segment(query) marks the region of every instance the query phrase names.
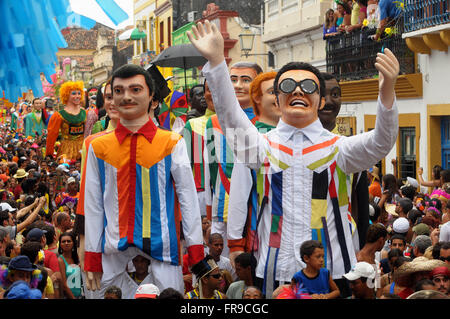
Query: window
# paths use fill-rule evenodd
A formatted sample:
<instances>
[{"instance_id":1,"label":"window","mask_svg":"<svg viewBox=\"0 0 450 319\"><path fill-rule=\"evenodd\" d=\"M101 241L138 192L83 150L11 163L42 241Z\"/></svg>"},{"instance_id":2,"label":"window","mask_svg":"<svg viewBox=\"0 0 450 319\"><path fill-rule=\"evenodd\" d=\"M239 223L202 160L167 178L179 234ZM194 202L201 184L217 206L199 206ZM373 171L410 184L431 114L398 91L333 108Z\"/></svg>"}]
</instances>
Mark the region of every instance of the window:
<instances>
[{"instance_id":1,"label":"window","mask_svg":"<svg viewBox=\"0 0 450 319\"><path fill-rule=\"evenodd\" d=\"M297 6L298 2L298 0L282 0L281 3L282 8L283 10L294 6Z\"/></svg>"},{"instance_id":2,"label":"window","mask_svg":"<svg viewBox=\"0 0 450 319\"><path fill-rule=\"evenodd\" d=\"M278 0L269 0L267 6L267 8L268 16L272 16L277 14L278 12Z\"/></svg>"},{"instance_id":3,"label":"window","mask_svg":"<svg viewBox=\"0 0 450 319\"><path fill-rule=\"evenodd\" d=\"M312 5L316 3L316 0L302 0L302 7L304 8Z\"/></svg>"},{"instance_id":4,"label":"window","mask_svg":"<svg viewBox=\"0 0 450 319\"><path fill-rule=\"evenodd\" d=\"M168 17L167 27L168 39L168 46L171 46L171 32L172 34L171 26L172 28L171 23L171 17Z\"/></svg>"},{"instance_id":5,"label":"window","mask_svg":"<svg viewBox=\"0 0 450 319\"><path fill-rule=\"evenodd\" d=\"M159 36L159 42L160 48L163 47L164 47L164 21L162 21L161 23L160 21Z\"/></svg>"},{"instance_id":6,"label":"window","mask_svg":"<svg viewBox=\"0 0 450 319\"><path fill-rule=\"evenodd\" d=\"M409 176L415 178L416 176L416 138L415 127L400 127L400 153L399 174L399 178L405 178Z\"/></svg>"}]
</instances>

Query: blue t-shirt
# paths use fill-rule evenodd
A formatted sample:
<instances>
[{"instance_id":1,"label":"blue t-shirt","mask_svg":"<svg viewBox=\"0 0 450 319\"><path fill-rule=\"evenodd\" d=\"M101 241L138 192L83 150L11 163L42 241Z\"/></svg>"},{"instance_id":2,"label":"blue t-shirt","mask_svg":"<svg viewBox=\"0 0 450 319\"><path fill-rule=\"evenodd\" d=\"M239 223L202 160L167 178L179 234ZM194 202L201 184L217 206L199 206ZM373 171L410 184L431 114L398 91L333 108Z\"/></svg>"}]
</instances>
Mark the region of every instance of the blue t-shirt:
<instances>
[{"instance_id":1,"label":"blue t-shirt","mask_svg":"<svg viewBox=\"0 0 450 319\"><path fill-rule=\"evenodd\" d=\"M380 0L378 5L380 13L380 20L385 20L383 19L390 18L394 19L396 18L400 15L401 11L401 10L393 0Z\"/></svg>"},{"instance_id":2,"label":"blue t-shirt","mask_svg":"<svg viewBox=\"0 0 450 319\"><path fill-rule=\"evenodd\" d=\"M337 29L335 25L331 26L330 28L326 28L325 23L323 26L323 35L325 36L326 34L333 33L337 32Z\"/></svg>"},{"instance_id":3,"label":"blue t-shirt","mask_svg":"<svg viewBox=\"0 0 450 319\"><path fill-rule=\"evenodd\" d=\"M309 294L326 294L330 293L329 279L330 277L329 270L325 268L321 268L318 275L314 278L309 278L303 273L303 269L295 273L292 280L300 287L303 285L303 288L306 289Z\"/></svg>"}]
</instances>

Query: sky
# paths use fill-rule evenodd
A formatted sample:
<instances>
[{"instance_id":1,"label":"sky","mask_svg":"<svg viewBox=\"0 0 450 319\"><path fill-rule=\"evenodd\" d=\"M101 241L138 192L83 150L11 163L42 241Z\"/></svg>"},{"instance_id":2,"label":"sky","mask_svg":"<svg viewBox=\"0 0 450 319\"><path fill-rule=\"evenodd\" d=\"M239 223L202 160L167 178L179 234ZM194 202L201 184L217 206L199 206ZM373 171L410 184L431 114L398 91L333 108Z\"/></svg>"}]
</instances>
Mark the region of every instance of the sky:
<instances>
[{"instance_id":1,"label":"sky","mask_svg":"<svg viewBox=\"0 0 450 319\"><path fill-rule=\"evenodd\" d=\"M117 26L111 21L96 2L95 0L70 0L70 4L73 11L79 14L83 15L107 26L117 30L122 29L129 25L133 25L133 0L114 0L128 15L129 19L121 23Z\"/></svg>"}]
</instances>

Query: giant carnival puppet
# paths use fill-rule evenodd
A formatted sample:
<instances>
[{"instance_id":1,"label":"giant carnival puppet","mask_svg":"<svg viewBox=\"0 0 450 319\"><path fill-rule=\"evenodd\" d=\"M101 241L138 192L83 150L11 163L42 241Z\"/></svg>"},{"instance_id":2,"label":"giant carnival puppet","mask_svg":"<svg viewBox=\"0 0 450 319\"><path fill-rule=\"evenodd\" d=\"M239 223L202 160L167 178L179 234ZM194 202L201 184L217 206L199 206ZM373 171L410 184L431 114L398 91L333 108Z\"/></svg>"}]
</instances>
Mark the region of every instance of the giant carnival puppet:
<instances>
[{"instance_id":1,"label":"giant carnival puppet","mask_svg":"<svg viewBox=\"0 0 450 319\"><path fill-rule=\"evenodd\" d=\"M85 241L84 266L87 289L95 291L100 289L100 297L108 286L115 285L121 289L123 299L132 299L135 293L135 287L126 270L127 263L139 254L152 261L150 267L155 279L154 284L161 290L170 287L184 293L182 266L181 226L185 242L184 246L188 253L188 265L194 265L204 258L200 214L195 185L184 140L179 134L158 128L149 115L149 109L153 105L155 86L149 72L139 66L129 64L121 67L114 72L111 81L113 101L120 118L115 131L93 138L88 147L85 164L84 183L84 200L83 204Z\"/></svg>"},{"instance_id":2,"label":"giant carnival puppet","mask_svg":"<svg viewBox=\"0 0 450 319\"><path fill-rule=\"evenodd\" d=\"M60 89L60 95L61 101L65 106L63 110L60 110L52 115L48 124L48 132L46 148L46 155L52 156L54 152L54 146L59 134L61 134L61 144L58 150L57 156L64 154L68 160L76 160L81 158L81 150L83 142L86 117L86 112L82 105L84 94L84 89L83 82L79 81L75 82L64 82Z\"/></svg>"},{"instance_id":3,"label":"giant carnival puppet","mask_svg":"<svg viewBox=\"0 0 450 319\"><path fill-rule=\"evenodd\" d=\"M32 111L24 117L25 135L27 137L29 136L34 137L43 135L43 131L46 127L44 118L42 114L44 103L40 98L35 98L32 103Z\"/></svg>"},{"instance_id":4,"label":"giant carnival puppet","mask_svg":"<svg viewBox=\"0 0 450 319\"><path fill-rule=\"evenodd\" d=\"M300 247L303 242L313 239L320 241L324 247L324 265L329 271L331 279L339 279L353 268L357 261L351 229L349 206L351 194L350 174L368 169L388 154L395 143L398 132L398 113L394 88L399 72L399 62L389 48L377 55L375 66L379 72L379 92L376 125L372 131L348 137L334 134L325 129L318 118L318 110L325 106L325 83L319 70L309 64L300 62L290 62L279 70L274 81L274 91L281 113L280 120L275 128L264 134L258 131L242 110L234 91L224 55L224 40L216 25L206 21L195 26L187 34L191 42L208 61L202 71L211 90L217 115L222 128L226 132L227 144L232 146L235 159L262 173L264 181L261 192L264 196L258 218L257 236L259 245L256 278L257 284L266 296L271 296L273 291L282 283L291 281L295 273L307 267L300 257Z\"/></svg>"}]
</instances>

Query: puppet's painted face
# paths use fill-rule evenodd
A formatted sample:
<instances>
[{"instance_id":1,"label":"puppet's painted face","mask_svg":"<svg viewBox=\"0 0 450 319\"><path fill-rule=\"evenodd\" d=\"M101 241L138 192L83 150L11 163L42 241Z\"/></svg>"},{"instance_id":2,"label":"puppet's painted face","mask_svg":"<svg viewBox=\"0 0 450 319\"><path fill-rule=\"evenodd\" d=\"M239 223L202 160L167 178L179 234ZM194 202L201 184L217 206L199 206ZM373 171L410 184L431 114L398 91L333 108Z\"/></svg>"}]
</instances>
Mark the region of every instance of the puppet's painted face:
<instances>
[{"instance_id":1,"label":"puppet's painted face","mask_svg":"<svg viewBox=\"0 0 450 319\"><path fill-rule=\"evenodd\" d=\"M104 97L104 107L110 119L114 121L118 121L119 119L119 114L113 102L113 98L111 90L111 84L110 86L109 84L105 86Z\"/></svg>"},{"instance_id":2,"label":"puppet's painted face","mask_svg":"<svg viewBox=\"0 0 450 319\"><path fill-rule=\"evenodd\" d=\"M336 79L325 80L326 89L325 94L325 105L319 112L319 117L324 126L335 122L338 115L340 111L341 105L341 90L339 85Z\"/></svg>"},{"instance_id":3,"label":"puppet's painted face","mask_svg":"<svg viewBox=\"0 0 450 319\"><path fill-rule=\"evenodd\" d=\"M319 89L320 87L319 80L315 74L309 71L303 70L290 70L283 73L280 77L278 83L278 97L283 121L292 126L299 128L304 128L318 119L318 112L319 108L323 107L325 100L320 98ZM309 94L304 92L304 91L298 84L292 92L288 93L283 92L280 88L283 81L288 79L292 79L297 83L307 80L312 80L317 88L314 92Z\"/></svg>"},{"instance_id":4,"label":"puppet's painted face","mask_svg":"<svg viewBox=\"0 0 450 319\"><path fill-rule=\"evenodd\" d=\"M80 90L75 90L70 93L68 101L68 104L80 105L81 103L81 101L82 95Z\"/></svg>"},{"instance_id":5,"label":"puppet's painted face","mask_svg":"<svg viewBox=\"0 0 450 319\"><path fill-rule=\"evenodd\" d=\"M130 121L141 117L148 114L148 111L153 95L150 95L148 86L147 86L144 75L139 74L129 78L115 78L113 84L113 98L114 104L119 113L120 117Z\"/></svg>"},{"instance_id":6,"label":"puppet's painted face","mask_svg":"<svg viewBox=\"0 0 450 319\"><path fill-rule=\"evenodd\" d=\"M255 101L258 105L258 109L261 116L272 119L274 123L277 123L281 115L281 111L276 103L276 99L273 87L274 79L270 79L262 82L260 84L262 95L255 98Z\"/></svg>"},{"instance_id":7,"label":"puppet's painted face","mask_svg":"<svg viewBox=\"0 0 450 319\"><path fill-rule=\"evenodd\" d=\"M33 107L35 111L40 111L43 107L43 101L39 99L37 101L36 99L33 103Z\"/></svg>"}]
</instances>

